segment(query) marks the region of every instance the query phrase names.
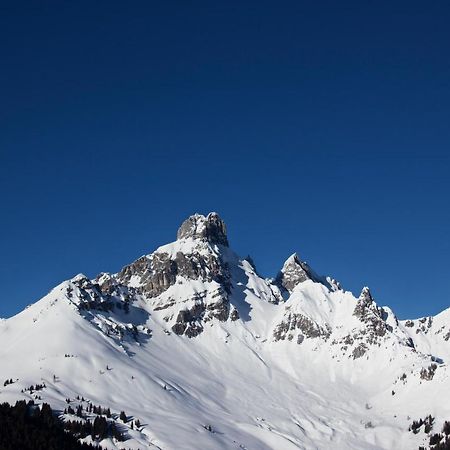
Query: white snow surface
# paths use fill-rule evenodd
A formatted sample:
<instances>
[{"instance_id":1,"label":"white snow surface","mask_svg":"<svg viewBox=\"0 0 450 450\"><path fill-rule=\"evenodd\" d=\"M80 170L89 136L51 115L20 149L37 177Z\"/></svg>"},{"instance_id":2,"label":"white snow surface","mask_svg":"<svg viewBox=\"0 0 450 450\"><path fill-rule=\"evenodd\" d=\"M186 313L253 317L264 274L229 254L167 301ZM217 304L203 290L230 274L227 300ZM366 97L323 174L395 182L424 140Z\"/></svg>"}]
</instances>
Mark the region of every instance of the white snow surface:
<instances>
[{"instance_id":1,"label":"white snow surface","mask_svg":"<svg viewBox=\"0 0 450 450\"><path fill-rule=\"evenodd\" d=\"M391 310L383 308L390 331L356 360L352 355L354 346L341 343L350 335L357 335L366 326L353 314L358 300L352 293L328 288L323 284L309 280L299 284L285 301L272 302L274 286L259 276L249 262L241 259L230 250L189 239L183 239L157 249L174 257L177 253L214 252L229 264L232 278L231 305L239 311L239 320L206 322L202 334L193 338L173 333L165 319L166 310L156 308L172 299L184 299L170 307L174 315L191 304L196 293L206 292L205 303L214 302L214 294L220 287L216 281L206 282L181 278L156 298L135 295L129 311L80 310L80 284L86 277L81 274L59 285L39 301L12 318L0 322L0 381L12 378L15 382L0 389L0 402L35 398L35 394L21 391L31 385L45 382L46 388L36 393L60 413L67 407L65 399L70 398L77 406L76 396L110 408L115 416L123 410L143 425L132 430L129 423L120 425L127 434L125 443L107 439L100 443L107 448L148 449L244 449L251 450L280 449L413 449L427 441L424 433L413 434L407 430L412 421L430 414L436 417L436 428L450 417L450 382L448 364L450 353L450 309L430 319L414 320L413 325L398 321ZM326 338L306 338L298 345L298 330L289 330L286 339L275 340L274 330L295 313L331 334ZM420 378L420 370L429 366L434 358L438 366L432 381ZM131 288L139 287L139 278L129 281ZM116 276L102 273L100 281ZM140 338L132 339L133 325ZM414 342L415 350L407 343L409 337ZM121 330L118 337L110 330Z\"/></svg>"}]
</instances>

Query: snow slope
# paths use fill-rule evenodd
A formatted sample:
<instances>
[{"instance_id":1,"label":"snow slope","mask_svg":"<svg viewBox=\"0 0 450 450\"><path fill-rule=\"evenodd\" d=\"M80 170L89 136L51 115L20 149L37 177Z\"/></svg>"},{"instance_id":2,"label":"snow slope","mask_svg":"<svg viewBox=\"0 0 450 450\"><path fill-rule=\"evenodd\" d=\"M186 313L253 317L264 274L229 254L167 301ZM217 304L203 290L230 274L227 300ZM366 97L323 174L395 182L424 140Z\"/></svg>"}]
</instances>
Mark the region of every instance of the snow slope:
<instances>
[{"instance_id":1,"label":"snow slope","mask_svg":"<svg viewBox=\"0 0 450 450\"><path fill-rule=\"evenodd\" d=\"M109 407L127 438L123 443L109 438L100 443L107 448L214 449L415 449L426 441L425 432L414 434L407 430L412 421L430 414L436 417L436 430L450 416L448 359L450 355L450 309L432 318L399 322L392 311L378 306L366 288L358 298L343 290L335 280L318 276L295 255L289 258L274 281L260 277L251 261L239 258L228 246L225 226L216 213L207 216L193 215L182 224L176 241L140 258L116 274L101 274L93 281L80 274L58 285L45 297L19 314L0 323L0 381L12 379L13 383L0 388L0 402L25 398L47 403L63 413L69 397L71 406L94 404ZM43 382L46 388L32 393L25 388ZM130 418L126 424L120 422L117 415L123 410Z\"/></svg>"}]
</instances>

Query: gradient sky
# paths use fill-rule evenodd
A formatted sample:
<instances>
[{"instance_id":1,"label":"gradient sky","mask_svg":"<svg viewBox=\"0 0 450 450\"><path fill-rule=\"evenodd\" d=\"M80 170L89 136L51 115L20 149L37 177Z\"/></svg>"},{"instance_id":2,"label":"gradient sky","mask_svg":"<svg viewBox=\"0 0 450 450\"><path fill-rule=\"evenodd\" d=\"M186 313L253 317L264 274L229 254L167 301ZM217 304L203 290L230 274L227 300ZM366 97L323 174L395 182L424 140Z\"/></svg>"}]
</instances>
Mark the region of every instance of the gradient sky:
<instances>
[{"instance_id":1,"label":"gradient sky","mask_svg":"<svg viewBox=\"0 0 450 450\"><path fill-rule=\"evenodd\" d=\"M0 4L0 170L1 204L0 237L0 317L9 317L42 296L58 283L81 272L93 277L100 271L117 271L124 265L174 239L179 222L194 212L218 211L228 225L230 244L241 256L251 254L261 274L272 277L294 250L319 273L332 275L356 295L367 284L379 304L391 306L401 319L433 314L450 306L448 283L450 279L450 4L446 2L377 2L155 1L16 2Z\"/></svg>"}]
</instances>

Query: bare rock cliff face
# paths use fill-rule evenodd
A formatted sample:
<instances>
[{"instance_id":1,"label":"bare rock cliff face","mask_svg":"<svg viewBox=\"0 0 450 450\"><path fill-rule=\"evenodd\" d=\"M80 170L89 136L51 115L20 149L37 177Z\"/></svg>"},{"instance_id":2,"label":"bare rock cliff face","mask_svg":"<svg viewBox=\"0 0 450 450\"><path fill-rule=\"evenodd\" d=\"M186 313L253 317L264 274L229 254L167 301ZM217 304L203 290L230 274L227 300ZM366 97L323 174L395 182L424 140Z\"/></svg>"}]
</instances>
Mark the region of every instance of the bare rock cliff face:
<instances>
[{"instance_id":1,"label":"bare rock cliff face","mask_svg":"<svg viewBox=\"0 0 450 450\"><path fill-rule=\"evenodd\" d=\"M296 286L301 283L312 278L309 266L305 263L300 260L297 254L293 254L288 258L284 264L282 269L277 276L276 281L278 285L286 290L291 293Z\"/></svg>"},{"instance_id":2,"label":"bare rock cliff face","mask_svg":"<svg viewBox=\"0 0 450 450\"><path fill-rule=\"evenodd\" d=\"M175 321L171 330L177 334L185 334L191 338L203 332L203 323L209 320L216 319L222 321L229 320L231 312L235 320L237 312L231 310L229 303L229 296L231 292L230 271L227 263L222 259L221 246L228 247L228 242L225 225L221 218L215 213L211 213L206 216L195 214L184 221L177 232L177 245L181 250L174 252L165 251L164 248L149 255L143 256L131 264L125 267L118 273L117 278L120 283L135 286L140 294L147 299L156 299L156 310L169 310L165 319L169 322ZM183 283L187 280L195 280L205 284L205 291L186 298L168 299L162 298L160 302L158 297L177 283ZM176 303L185 305L178 313L170 314L171 309ZM192 245L185 247L182 243L192 241Z\"/></svg>"},{"instance_id":3,"label":"bare rock cliff face","mask_svg":"<svg viewBox=\"0 0 450 450\"><path fill-rule=\"evenodd\" d=\"M295 252L286 260L281 270L278 274L275 280L276 285L281 289L291 294L295 287L308 280L322 284L331 290L340 290L342 289L340 285L336 280L324 278L317 275L306 262L301 260Z\"/></svg>"},{"instance_id":4,"label":"bare rock cliff face","mask_svg":"<svg viewBox=\"0 0 450 450\"><path fill-rule=\"evenodd\" d=\"M364 287L361 293L355 308L353 315L359 318L366 325L369 332L369 341L375 341L379 337L383 337L387 331L391 331L390 327L385 323L386 314L383 308L378 307L374 301L368 287Z\"/></svg>"},{"instance_id":5,"label":"bare rock cliff face","mask_svg":"<svg viewBox=\"0 0 450 450\"><path fill-rule=\"evenodd\" d=\"M302 314L296 313L291 313L287 311L282 322L276 326L273 335L275 341L284 340L286 339L292 341L296 337L295 341L300 345L305 339L321 338L326 340L330 337L331 329L328 324L322 327L310 318Z\"/></svg>"},{"instance_id":6,"label":"bare rock cliff face","mask_svg":"<svg viewBox=\"0 0 450 450\"><path fill-rule=\"evenodd\" d=\"M229 245L226 233L226 227L224 223L217 213L213 212L205 216L197 214L191 216L183 222L178 231L177 235L177 239L185 239L189 238L207 241L212 244L219 244L228 247Z\"/></svg>"}]
</instances>

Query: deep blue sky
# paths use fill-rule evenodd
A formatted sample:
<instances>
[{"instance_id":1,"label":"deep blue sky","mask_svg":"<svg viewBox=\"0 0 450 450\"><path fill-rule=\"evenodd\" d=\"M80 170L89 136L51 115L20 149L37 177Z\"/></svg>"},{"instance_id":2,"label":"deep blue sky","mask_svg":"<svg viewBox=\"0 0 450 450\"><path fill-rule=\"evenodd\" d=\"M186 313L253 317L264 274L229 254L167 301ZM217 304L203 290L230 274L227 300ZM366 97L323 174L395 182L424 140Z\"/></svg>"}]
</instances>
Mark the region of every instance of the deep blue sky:
<instances>
[{"instance_id":1,"label":"deep blue sky","mask_svg":"<svg viewBox=\"0 0 450 450\"><path fill-rule=\"evenodd\" d=\"M171 1L19 2L0 2L0 152L1 222L0 316L8 317L42 296L55 285L81 271L92 277L101 271L116 271L140 255L174 239L178 225L190 213L217 210L227 223L232 247L242 255L251 254L261 274L272 277L294 250L320 273L332 275L357 294L367 284L380 304L389 304L401 318L432 314L450 306L448 283L450 276L450 6L448 2L361 2Z\"/></svg>"}]
</instances>

